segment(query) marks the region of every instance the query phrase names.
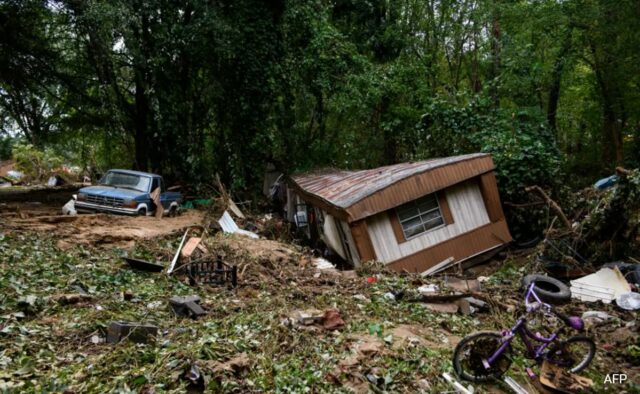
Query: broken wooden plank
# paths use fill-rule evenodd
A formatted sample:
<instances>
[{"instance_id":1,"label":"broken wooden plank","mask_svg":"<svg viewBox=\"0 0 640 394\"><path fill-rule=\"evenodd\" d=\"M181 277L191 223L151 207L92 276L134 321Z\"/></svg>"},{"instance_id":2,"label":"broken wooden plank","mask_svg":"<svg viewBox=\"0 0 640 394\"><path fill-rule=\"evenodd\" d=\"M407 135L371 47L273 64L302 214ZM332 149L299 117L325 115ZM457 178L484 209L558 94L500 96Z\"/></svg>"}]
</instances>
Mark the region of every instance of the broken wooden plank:
<instances>
[{"instance_id":1,"label":"broken wooden plank","mask_svg":"<svg viewBox=\"0 0 640 394\"><path fill-rule=\"evenodd\" d=\"M191 256L202 240L202 238L200 237L193 237L188 239L181 252L181 257L186 258Z\"/></svg>"},{"instance_id":2,"label":"broken wooden plank","mask_svg":"<svg viewBox=\"0 0 640 394\"><path fill-rule=\"evenodd\" d=\"M156 207L155 216L157 218L162 218L164 210L164 208L161 203L160 194L161 194L160 187L157 187L150 195L150 197L154 203Z\"/></svg>"},{"instance_id":3,"label":"broken wooden plank","mask_svg":"<svg viewBox=\"0 0 640 394\"><path fill-rule=\"evenodd\" d=\"M229 196L228 201L228 207L231 212L237 217L241 219L245 219L245 216L239 208L231 198Z\"/></svg>"},{"instance_id":4,"label":"broken wooden plank","mask_svg":"<svg viewBox=\"0 0 640 394\"><path fill-rule=\"evenodd\" d=\"M186 239L189 231L189 229L187 229L184 234L182 238L181 242L167 271L167 274L170 275L173 271L174 270L179 258Z\"/></svg>"},{"instance_id":5,"label":"broken wooden plank","mask_svg":"<svg viewBox=\"0 0 640 394\"><path fill-rule=\"evenodd\" d=\"M454 257L450 257L446 259L437 264L430 268L420 274L423 277L425 277L433 274L449 267L454 261Z\"/></svg>"}]
</instances>

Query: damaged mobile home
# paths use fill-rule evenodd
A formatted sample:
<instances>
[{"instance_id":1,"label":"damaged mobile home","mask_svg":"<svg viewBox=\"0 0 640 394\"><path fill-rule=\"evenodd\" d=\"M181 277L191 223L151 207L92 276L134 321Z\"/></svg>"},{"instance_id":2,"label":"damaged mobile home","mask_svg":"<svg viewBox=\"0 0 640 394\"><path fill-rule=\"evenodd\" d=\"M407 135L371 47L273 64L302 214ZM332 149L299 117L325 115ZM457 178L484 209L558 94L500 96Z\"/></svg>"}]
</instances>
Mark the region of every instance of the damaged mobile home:
<instances>
[{"instance_id":1,"label":"damaged mobile home","mask_svg":"<svg viewBox=\"0 0 640 394\"><path fill-rule=\"evenodd\" d=\"M320 237L330 249L356 266L365 261L376 260L397 271L430 272L492 251L510 242L511 238L502 209L494 172L495 167L490 154L470 154L458 156L392 165L370 170L315 172L294 175L290 178L287 200L288 209L299 226L306 226L311 237Z\"/></svg>"}]
</instances>

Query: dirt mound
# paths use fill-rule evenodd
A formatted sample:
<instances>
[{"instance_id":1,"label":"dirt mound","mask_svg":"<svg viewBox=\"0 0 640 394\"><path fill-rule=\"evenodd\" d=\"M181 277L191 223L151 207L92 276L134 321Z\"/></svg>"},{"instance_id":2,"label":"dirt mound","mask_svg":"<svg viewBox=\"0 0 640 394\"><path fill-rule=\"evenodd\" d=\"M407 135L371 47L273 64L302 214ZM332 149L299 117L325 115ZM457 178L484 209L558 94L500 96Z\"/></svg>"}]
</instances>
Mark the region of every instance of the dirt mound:
<instances>
[{"instance_id":1,"label":"dirt mound","mask_svg":"<svg viewBox=\"0 0 640 394\"><path fill-rule=\"evenodd\" d=\"M246 280L250 277L259 280L268 280L277 277L283 278L294 276L305 269L308 258L292 246L277 241L265 239L254 239L239 235L231 235L219 233L205 241L207 248L221 256L226 263L238 266L239 278Z\"/></svg>"},{"instance_id":2,"label":"dirt mound","mask_svg":"<svg viewBox=\"0 0 640 394\"><path fill-rule=\"evenodd\" d=\"M125 249L132 248L137 240L154 238L170 234L190 226L200 224L203 219L203 213L195 210L189 210L176 217L167 217L160 219L153 217L134 217L99 214L71 216L53 216L41 207L38 211L39 216L25 218L15 217L7 217L7 228L18 231L22 230L48 233L60 238L57 242L57 246L62 249L66 249L80 245L90 245L102 247L119 247ZM27 211L23 207L22 212Z\"/></svg>"}]
</instances>

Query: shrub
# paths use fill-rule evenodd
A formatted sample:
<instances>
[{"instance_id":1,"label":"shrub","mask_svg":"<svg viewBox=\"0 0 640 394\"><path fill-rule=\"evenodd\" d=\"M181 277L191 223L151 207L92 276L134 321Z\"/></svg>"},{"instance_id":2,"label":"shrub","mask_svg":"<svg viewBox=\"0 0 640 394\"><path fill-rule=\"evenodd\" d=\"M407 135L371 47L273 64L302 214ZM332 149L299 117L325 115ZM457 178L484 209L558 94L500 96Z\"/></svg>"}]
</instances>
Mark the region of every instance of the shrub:
<instances>
[{"instance_id":1,"label":"shrub","mask_svg":"<svg viewBox=\"0 0 640 394\"><path fill-rule=\"evenodd\" d=\"M57 156L49 149L42 151L30 144L15 144L12 149L12 153L13 157L16 162L16 169L24 173L26 181L41 181L45 180L53 174L55 170L60 168L63 162L61 158Z\"/></svg>"}]
</instances>

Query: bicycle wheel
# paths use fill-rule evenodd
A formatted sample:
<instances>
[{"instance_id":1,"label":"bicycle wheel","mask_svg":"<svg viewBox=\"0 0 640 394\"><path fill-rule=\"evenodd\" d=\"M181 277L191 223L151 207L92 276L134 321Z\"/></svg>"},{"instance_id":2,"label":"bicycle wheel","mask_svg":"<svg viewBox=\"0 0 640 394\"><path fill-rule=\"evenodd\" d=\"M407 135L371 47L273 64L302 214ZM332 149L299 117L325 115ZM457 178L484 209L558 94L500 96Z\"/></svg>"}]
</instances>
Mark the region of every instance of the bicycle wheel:
<instances>
[{"instance_id":1,"label":"bicycle wheel","mask_svg":"<svg viewBox=\"0 0 640 394\"><path fill-rule=\"evenodd\" d=\"M585 336L574 336L564 341L554 344L546 355L547 360L559 366L564 368L571 373L576 373L586 368L591 362L595 356L596 346L593 340Z\"/></svg>"},{"instance_id":2,"label":"bicycle wheel","mask_svg":"<svg viewBox=\"0 0 640 394\"><path fill-rule=\"evenodd\" d=\"M488 381L494 379L498 379L509 369L511 362L511 347L507 346L504 351L489 368L485 368L484 362L493 355L502 343L502 335L495 332L478 332L462 339L455 348L453 356L453 364L456 374L462 379L476 383Z\"/></svg>"}]
</instances>

